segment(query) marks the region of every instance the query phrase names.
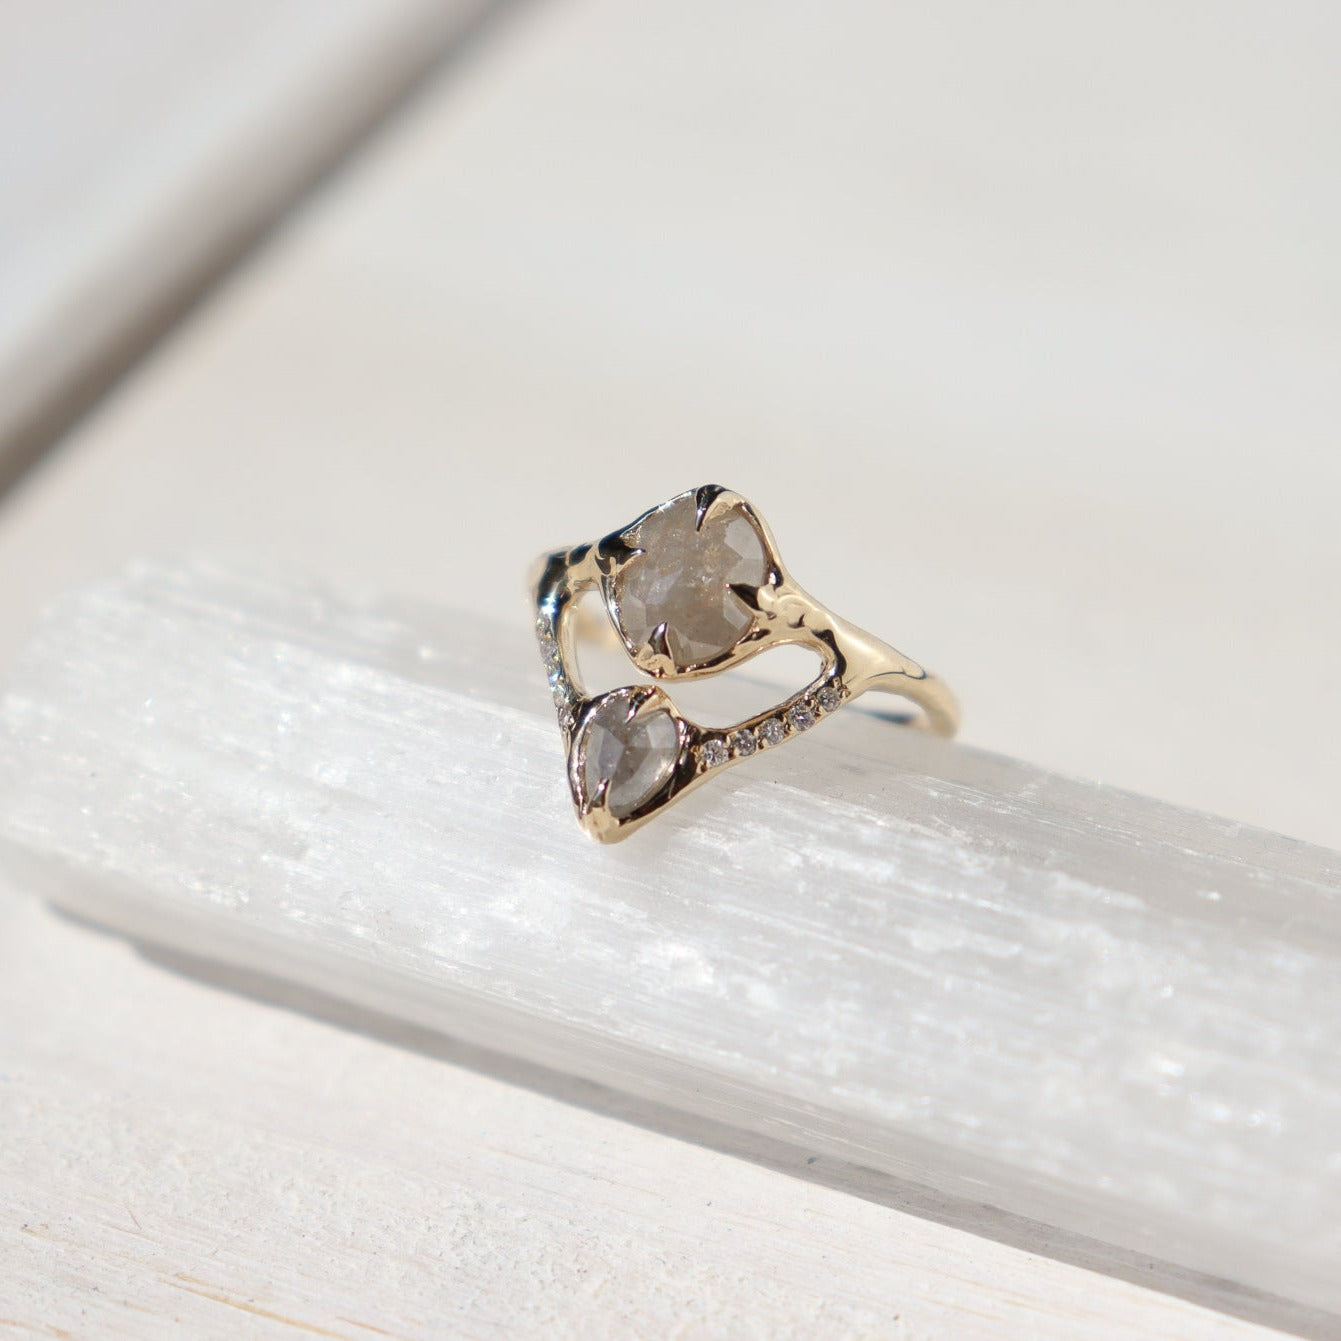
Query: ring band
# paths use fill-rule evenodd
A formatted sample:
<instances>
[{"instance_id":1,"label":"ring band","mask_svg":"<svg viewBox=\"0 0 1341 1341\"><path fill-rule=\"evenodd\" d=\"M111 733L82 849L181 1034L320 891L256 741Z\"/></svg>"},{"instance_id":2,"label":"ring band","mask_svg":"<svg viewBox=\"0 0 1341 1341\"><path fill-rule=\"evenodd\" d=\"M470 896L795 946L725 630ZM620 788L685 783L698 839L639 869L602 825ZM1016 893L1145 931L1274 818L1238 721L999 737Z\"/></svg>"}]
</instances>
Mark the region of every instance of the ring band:
<instances>
[{"instance_id":1,"label":"ring band","mask_svg":"<svg viewBox=\"0 0 1341 1341\"><path fill-rule=\"evenodd\" d=\"M901 695L923 710L917 723L948 737L959 725L956 701L944 683L892 647L833 613L794 583L782 565L773 536L744 497L709 484L676 496L601 540L543 556L534 588L537 636L568 752L568 777L577 816L586 831L604 842L622 838L720 769L807 731L819 721L871 689ZM768 648L797 643L818 653L823 664L818 678L779 705L725 729L703 728L682 715L660 684L631 685L588 697L577 673L572 615L579 596L596 590L633 665L656 681L697 679L738 665Z\"/></svg>"}]
</instances>

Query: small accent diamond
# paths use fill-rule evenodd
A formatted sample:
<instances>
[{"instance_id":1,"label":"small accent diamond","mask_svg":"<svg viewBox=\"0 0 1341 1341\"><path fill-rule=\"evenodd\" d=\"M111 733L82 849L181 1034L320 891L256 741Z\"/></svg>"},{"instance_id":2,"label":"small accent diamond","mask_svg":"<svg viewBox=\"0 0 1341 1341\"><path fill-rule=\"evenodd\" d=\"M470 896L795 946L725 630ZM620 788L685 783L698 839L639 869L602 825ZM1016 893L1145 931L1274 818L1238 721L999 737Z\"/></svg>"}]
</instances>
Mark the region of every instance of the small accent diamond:
<instances>
[{"instance_id":1,"label":"small accent diamond","mask_svg":"<svg viewBox=\"0 0 1341 1341\"><path fill-rule=\"evenodd\" d=\"M782 722L778 718L772 717L761 722L756 731L758 742L761 746L767 747L776 745L782 742L785 736L785 729Z\"/></svg>"},{"instance_id":2,"label":"small accent diamond","mask_svg":"<svg viewBox=\"0 0 1341 1341\"><path fill-rule=\"evenodd\" d=\"M571 730L576 721L576 713L571 705L565 704L559 707L558 715L558 719L564 730Z\"/></svg>"},{"instance_id":3,"label":"small accent diamond","mask_svg":"<svg viewBox=\"0 0 1341 1341\"><path fill-rule=\"evenodd\" d=\"M571 704L575 696L570 684L561 677L554 677L551 681L551 690L555 705L561 708Z\"/></svg>"},{"instance_id":4,"label":"small accent diamond","mask_svg":"<svg viewBox=\"0 0 1341 1341\"><path fill-rule=\"evenodd\" d=\"M699 756L705 766L710 768L719 766L727 761L729 757L729 751L725 742L718 738L711 738L703 743L699 750Z\"/></svg>"},{"instance_id":5,"label":"small accent diamond","mask_svg":"<svg viewBox=\"0 0 1341 1341\"><path fill-rule=\"evenodd\" d=\"M741 729L730 736L729 745L736 755L740 757L749 757L755 752L758 746L754 735L747 729Z\"/></svg>"},{"instance_id":6,"label":"small accent diamond","mask_svg":"<svg viewBox=\"0 0 1341 1341\"><path fill-rule=\"evenodd\" d=\"M806 730L815 724L816 718L813 710L805 702L801 701L792 705L787 714L788 720L793 730L801 732Z\"/></svg>"},{"instance_id":7,"label":"small accent diamond","mask_svg":"<svg viewBox=\"0 0 1341 1341\"><path fill-rule=\"evenodd\" d=\"M561 665L562 659L558 644L553 639L545 638L541 640L541 655L545 665L551 669Z\"/></svg>"},{"instance_id":8,"label":"small accent diamond","mask_svg":"<svg viewBox=\"0 0 1341 1341\"><path fill-rule=\"evenodd\" d=\"M823 686L817 693L818 706L826 713L830 713L838 709L842 705L843 697L841 685L836 682L832 682Z\"/></svg>"}]
</instances>

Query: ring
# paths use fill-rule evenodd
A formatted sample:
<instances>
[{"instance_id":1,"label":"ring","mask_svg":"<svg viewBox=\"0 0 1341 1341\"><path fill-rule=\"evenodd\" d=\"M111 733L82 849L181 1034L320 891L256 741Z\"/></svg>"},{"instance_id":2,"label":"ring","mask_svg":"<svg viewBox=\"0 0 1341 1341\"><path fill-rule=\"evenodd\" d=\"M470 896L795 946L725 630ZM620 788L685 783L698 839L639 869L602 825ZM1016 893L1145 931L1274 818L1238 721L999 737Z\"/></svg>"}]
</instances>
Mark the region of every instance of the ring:
<instances>
[{"instance_id":1,"label":"ring","mask_svg":"<svg viewBox=\"0 0 1341 1341\"><path fill-rule=\"evenodd\" d=\"M534 586L537 636L568 753L568 779L579 822L590 835L607 842L622 838L716 772L810 730L816 723L871 689L900 695L922 709L916 723L948 737L958 728L958 706L945 684L892 647L831 612L798 586L784 569L771 533L755 509L740 495L713 484L674 496L597 542L544 555ZM701 727L683 715L660 684L629 685L588 697L577 672L573 615L578 597L595 590L632 663L655 681L688 680L715 674L780 644L802 644L819 654L823 664L818 678L774 708L724 729Z\"/></svg>"}]
</instances>

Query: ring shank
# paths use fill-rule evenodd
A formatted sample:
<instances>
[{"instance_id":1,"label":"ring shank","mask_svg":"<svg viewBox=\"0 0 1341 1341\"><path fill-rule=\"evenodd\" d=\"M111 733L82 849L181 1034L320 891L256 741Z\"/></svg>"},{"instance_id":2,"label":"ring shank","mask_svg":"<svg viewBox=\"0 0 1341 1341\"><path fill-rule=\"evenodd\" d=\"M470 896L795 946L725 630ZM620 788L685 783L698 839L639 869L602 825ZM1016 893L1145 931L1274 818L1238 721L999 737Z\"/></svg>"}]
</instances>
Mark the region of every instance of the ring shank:
<instances>
[{"instance_id":1,"label":"ring shank","mask_svg":"<svg viewBox=\"0 0 1341 1341\"><path fill-rule=\"evenodd\" d=\"M868 691L889 693L906 698L922 710L924 717L913 723L945 737L954 736L959 726L960 712L957 700L945 682L896 649L857 626L837 616L815 602L815 609L826 620L849 693L854 697Z\"/></svg>"},{"instance_id":2,"label":"ring shank","mask_svg":"<svg viewBox=\"0 0 1341 1341\"><path fill-rule=\"evenodd\" d=\"M925 716L909 724L925 727L937 735L952 737L957 733L960 719L960 712L957 700L945 682L938 677L924 671L920 679L913 679L901 674L895 679L880 677L866 687L872 690L892 693L910 700L920 708Z\"/></svg>"}]
</instances>

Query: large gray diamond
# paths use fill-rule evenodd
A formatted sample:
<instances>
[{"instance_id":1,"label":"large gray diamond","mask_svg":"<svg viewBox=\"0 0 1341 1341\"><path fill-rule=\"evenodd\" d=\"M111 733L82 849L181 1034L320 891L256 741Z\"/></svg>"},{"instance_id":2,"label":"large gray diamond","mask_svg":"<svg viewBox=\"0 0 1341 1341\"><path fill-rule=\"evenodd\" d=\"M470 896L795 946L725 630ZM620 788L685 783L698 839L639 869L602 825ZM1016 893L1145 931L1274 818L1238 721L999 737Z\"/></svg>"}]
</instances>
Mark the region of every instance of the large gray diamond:
<instances>
[{"instance_id":1,"label":"large gray diamond","mask_svg":"<svg viewBox=\"0 0 1341 1341\"><path fill-rule=\"evenodd\" d=\"M629 690L612 692L594 708L585 728L583 785L587 796L593 799L608 780L605 804L612 815L623 819L644 804L670 779L680 750L677 724L666 709L652 710L630 720L630 714L638 699L639 691Z\"/></svg>"},{"instance_id":2,"label":"large gray diamond","mask_svg":"<svg viewBox=\"0 0 1341 1341\"><path fill-rule=\"evenodd\" d=\"M693 492L678 496L655 510L624 536L629 545L646 551L628 562L620 572L616 592L619 620L623 633L633 647L646 647L659 623L667 624L666 640L672 658L680 668L705 663L730 650L749 629L754 615L729 588L733 582L759 588L766 581L767 561L762 540L754 525L740 513L727 510L705 518L701 529L696 531L697 508Z\"/></svg>"}]
</instances>

